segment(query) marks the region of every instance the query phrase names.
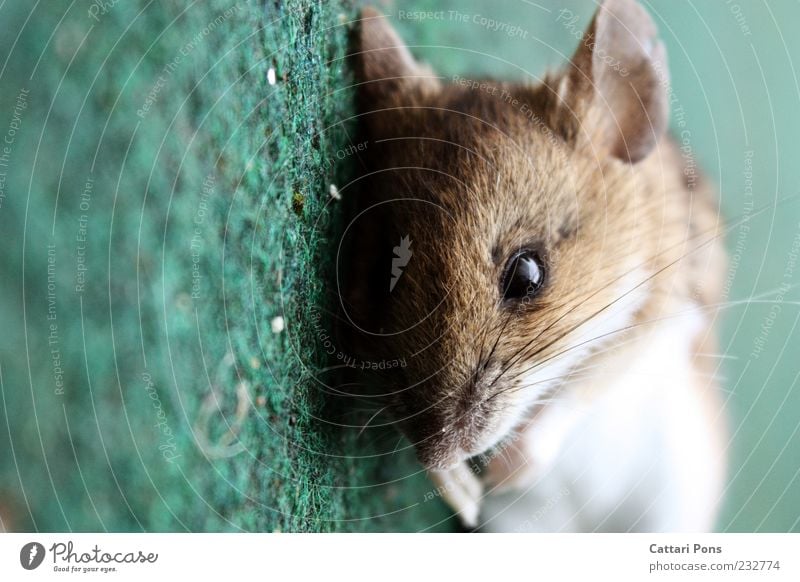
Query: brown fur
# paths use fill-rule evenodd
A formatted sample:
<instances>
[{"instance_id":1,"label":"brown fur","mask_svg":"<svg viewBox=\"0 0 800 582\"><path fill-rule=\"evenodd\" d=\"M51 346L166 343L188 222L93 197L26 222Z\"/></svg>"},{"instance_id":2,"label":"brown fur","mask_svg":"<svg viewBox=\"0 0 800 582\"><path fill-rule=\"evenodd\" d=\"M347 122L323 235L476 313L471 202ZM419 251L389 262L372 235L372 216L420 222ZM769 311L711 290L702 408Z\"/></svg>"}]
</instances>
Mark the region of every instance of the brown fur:
<instances>
[{"instance_id":1,"label":"brown fur","mask_svg":"<svg viewBox=\"0 0 800 582\"><path fill-rule=\"evenodd\" d=\"M372 360L404 358L408 366L383 376L391 394L392 413L428 468L444 467L497 443L500 420L519 404L520 373L572 347L570 332L585 321L600 316L620 297L614 286L632 272L645 273L637 290L647 295L629 332L611 335L579 350L583 362L594 349L633 339L647 321L669 316L682 299L704 305L717 300L722 256L715 243L717 211L711 190L687 191L679 150L662 134L666 123L666 96L652 69L665 63L659 44L650 55L636 50L636 41L646 41L655 31L635 21L644 17L633 10L631 27L642 34L617 50L631 74L623 80L591 58L596 39L618 47L620 31L601 15L596 18L570 66L537 86L488 81L479 89L444 82L414 62L394 32L376 12L365 9L356 63L359 70L361 121L368 144L367 168L352 229L359 257L354 260L346 297L353 322L364 331L360 344ZM502 301L499 281L509 256L521 247L535 247L545 259L546 285L530 304L508 305ZM388 290L392 249L405 234L411 237L413 254L391 294ZM606 3L630 8L628 1ZM552 387L569 388L559 379Z\"/></svg>"}]
</instances>

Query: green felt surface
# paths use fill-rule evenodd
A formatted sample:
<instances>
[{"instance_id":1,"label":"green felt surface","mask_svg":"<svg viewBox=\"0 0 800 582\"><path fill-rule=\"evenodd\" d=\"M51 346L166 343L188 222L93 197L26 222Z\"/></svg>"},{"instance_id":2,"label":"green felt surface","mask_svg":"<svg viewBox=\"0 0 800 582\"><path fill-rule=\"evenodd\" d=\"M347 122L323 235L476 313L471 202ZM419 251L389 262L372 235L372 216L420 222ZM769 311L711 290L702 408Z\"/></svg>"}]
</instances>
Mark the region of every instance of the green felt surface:
<instances>
[{"instance_id":1,"label":"green felt surface","mask_svg":"<svg viewBox=\"0 0 800 582\"><path fill-rule=\"evenodd\" d=\"M329 196L329 185L347 178L349 164L336 156L351 140L352 84L343 61L353 7L346 3L297 0L288 2L119 3L91 17L87 5L6 3L0 11L3 28L0 55L9 57L2 74L1 133L6 133L20 90L26 104L11 152L0 211L2 287L2 427L0 438L0 511L9 528L48 530L246 530L250 531L411 530L433 527L449 515L437 501L423 505L422 495L430 488L408 449L388 455L385 444L398 438L393 431L363 433L336 425L365 423L364 412L319 416L327 397L321 336L331 330L327 315L314 327L315 314L327 314L338 206ZM275 317L284 317L285 330L272 331Z\"/></svg>"}]
</instances>

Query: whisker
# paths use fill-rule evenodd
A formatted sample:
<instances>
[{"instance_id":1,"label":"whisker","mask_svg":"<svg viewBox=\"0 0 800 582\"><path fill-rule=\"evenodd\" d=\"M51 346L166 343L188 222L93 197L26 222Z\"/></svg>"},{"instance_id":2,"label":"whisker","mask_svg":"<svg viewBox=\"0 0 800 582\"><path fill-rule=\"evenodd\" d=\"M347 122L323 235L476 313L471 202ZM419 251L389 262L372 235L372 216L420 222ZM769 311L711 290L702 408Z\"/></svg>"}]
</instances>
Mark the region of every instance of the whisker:
<instances>
[{"instance_id":1,"label":"whisker","mask_svg":"<svg viewBox=\"0 0 800 582\"><path fill-rule=\"evenodd\" d=\"M598 315L623 299L665 271L681 261L690 254L709 244L724 234L724 231L716 234L696 247L682 254L676 259L668 263L638 283L630 289L572 327L555 339L550 341L526 357L534 357L559 341ZM492 383L493 384L525 355L524 351L543 334L564 318L567 314L565 313L527 343L505 367ZM611 281L613 282L618 280L637 269L635 268ZM599 292L602 288L591 293L586 299L591 298ZM632 327L627 326L620 332ZM583 341L579 346L587 343ZM545 362L552 359L552 357L545 360ZM643 264L650 262L651 258ZM744 220L750 220L749 216ZM758 211L763 212L763 209Z\"/></svg>"},{"instance_id":2,"label":"whisker","mask_svg":"<svg viewBox=\"0 0 800 582\"><path fill-rule=\"evenodd\" d=\"M357 437L360 437L361 435L372 421L373 420L384 411L389 407L385 406L372 415L369 419L363 426L357 435Z\"/></svg>"}]
</instances>

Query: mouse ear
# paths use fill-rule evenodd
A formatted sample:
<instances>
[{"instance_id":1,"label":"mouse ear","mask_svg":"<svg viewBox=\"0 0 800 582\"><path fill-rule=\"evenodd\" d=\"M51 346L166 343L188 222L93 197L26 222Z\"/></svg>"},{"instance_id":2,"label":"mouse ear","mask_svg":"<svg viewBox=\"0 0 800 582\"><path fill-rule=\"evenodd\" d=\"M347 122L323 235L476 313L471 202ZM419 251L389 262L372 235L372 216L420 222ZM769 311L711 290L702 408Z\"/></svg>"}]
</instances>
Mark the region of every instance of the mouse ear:
<instances>
[{"instance_id":1,"label":"mouse ear","mask_svg":"<svg viewBox=\"0 0 800 582\"><path fill-rule=\"evenodd\" d=\"M356 74L362 104L368 108L395 107L410 103L416 98L439 89L440 84L431 69L416 62L405 44L386 18L373 8L365 7L361 12L360 28L354 53Z\"/></svg>"},{"instance_id":2,"label":"mouse ear","mask_svg":"<svg viewBox=\"0 0 800 582\"><path fill-rule=\"evenodd\" d=\"M655 24L641 5L634 0L604 0L586 31L559 88L558 124L569 141L580 141L588 138L593 145L624 161L635 163L648 155L664 132L668 122L669 108L667 90L669 79L664 46L658 38Z\"/></svg>"}]
</instances>

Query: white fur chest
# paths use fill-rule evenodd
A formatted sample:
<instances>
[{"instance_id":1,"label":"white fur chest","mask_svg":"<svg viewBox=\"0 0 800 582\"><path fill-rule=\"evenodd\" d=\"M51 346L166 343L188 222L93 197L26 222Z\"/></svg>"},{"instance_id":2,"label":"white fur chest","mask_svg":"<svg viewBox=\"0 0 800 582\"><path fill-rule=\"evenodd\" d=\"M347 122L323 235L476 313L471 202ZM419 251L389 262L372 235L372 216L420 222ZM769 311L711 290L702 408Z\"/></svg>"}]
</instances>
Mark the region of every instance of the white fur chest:
<instances>
[{"instance_id":1,"label":"white fur chest","mask_svg":"<svg viewBox=\"0 0 800 582\"><path fill-rule=\"evenodd\" d=\"M698 333L705 333L703 318L695 311L667 319L618 355L590 379L554 400L511 445L516 466L509 466L503 483L485 493L480 516L481 529L492 531L695 531L711 529L722 478L722 453L715 445L715 433L724 422L718 410L708 406L707 390L714 390L714 381L697 373L692 347Z\"/></svg>"}]
</instances>

